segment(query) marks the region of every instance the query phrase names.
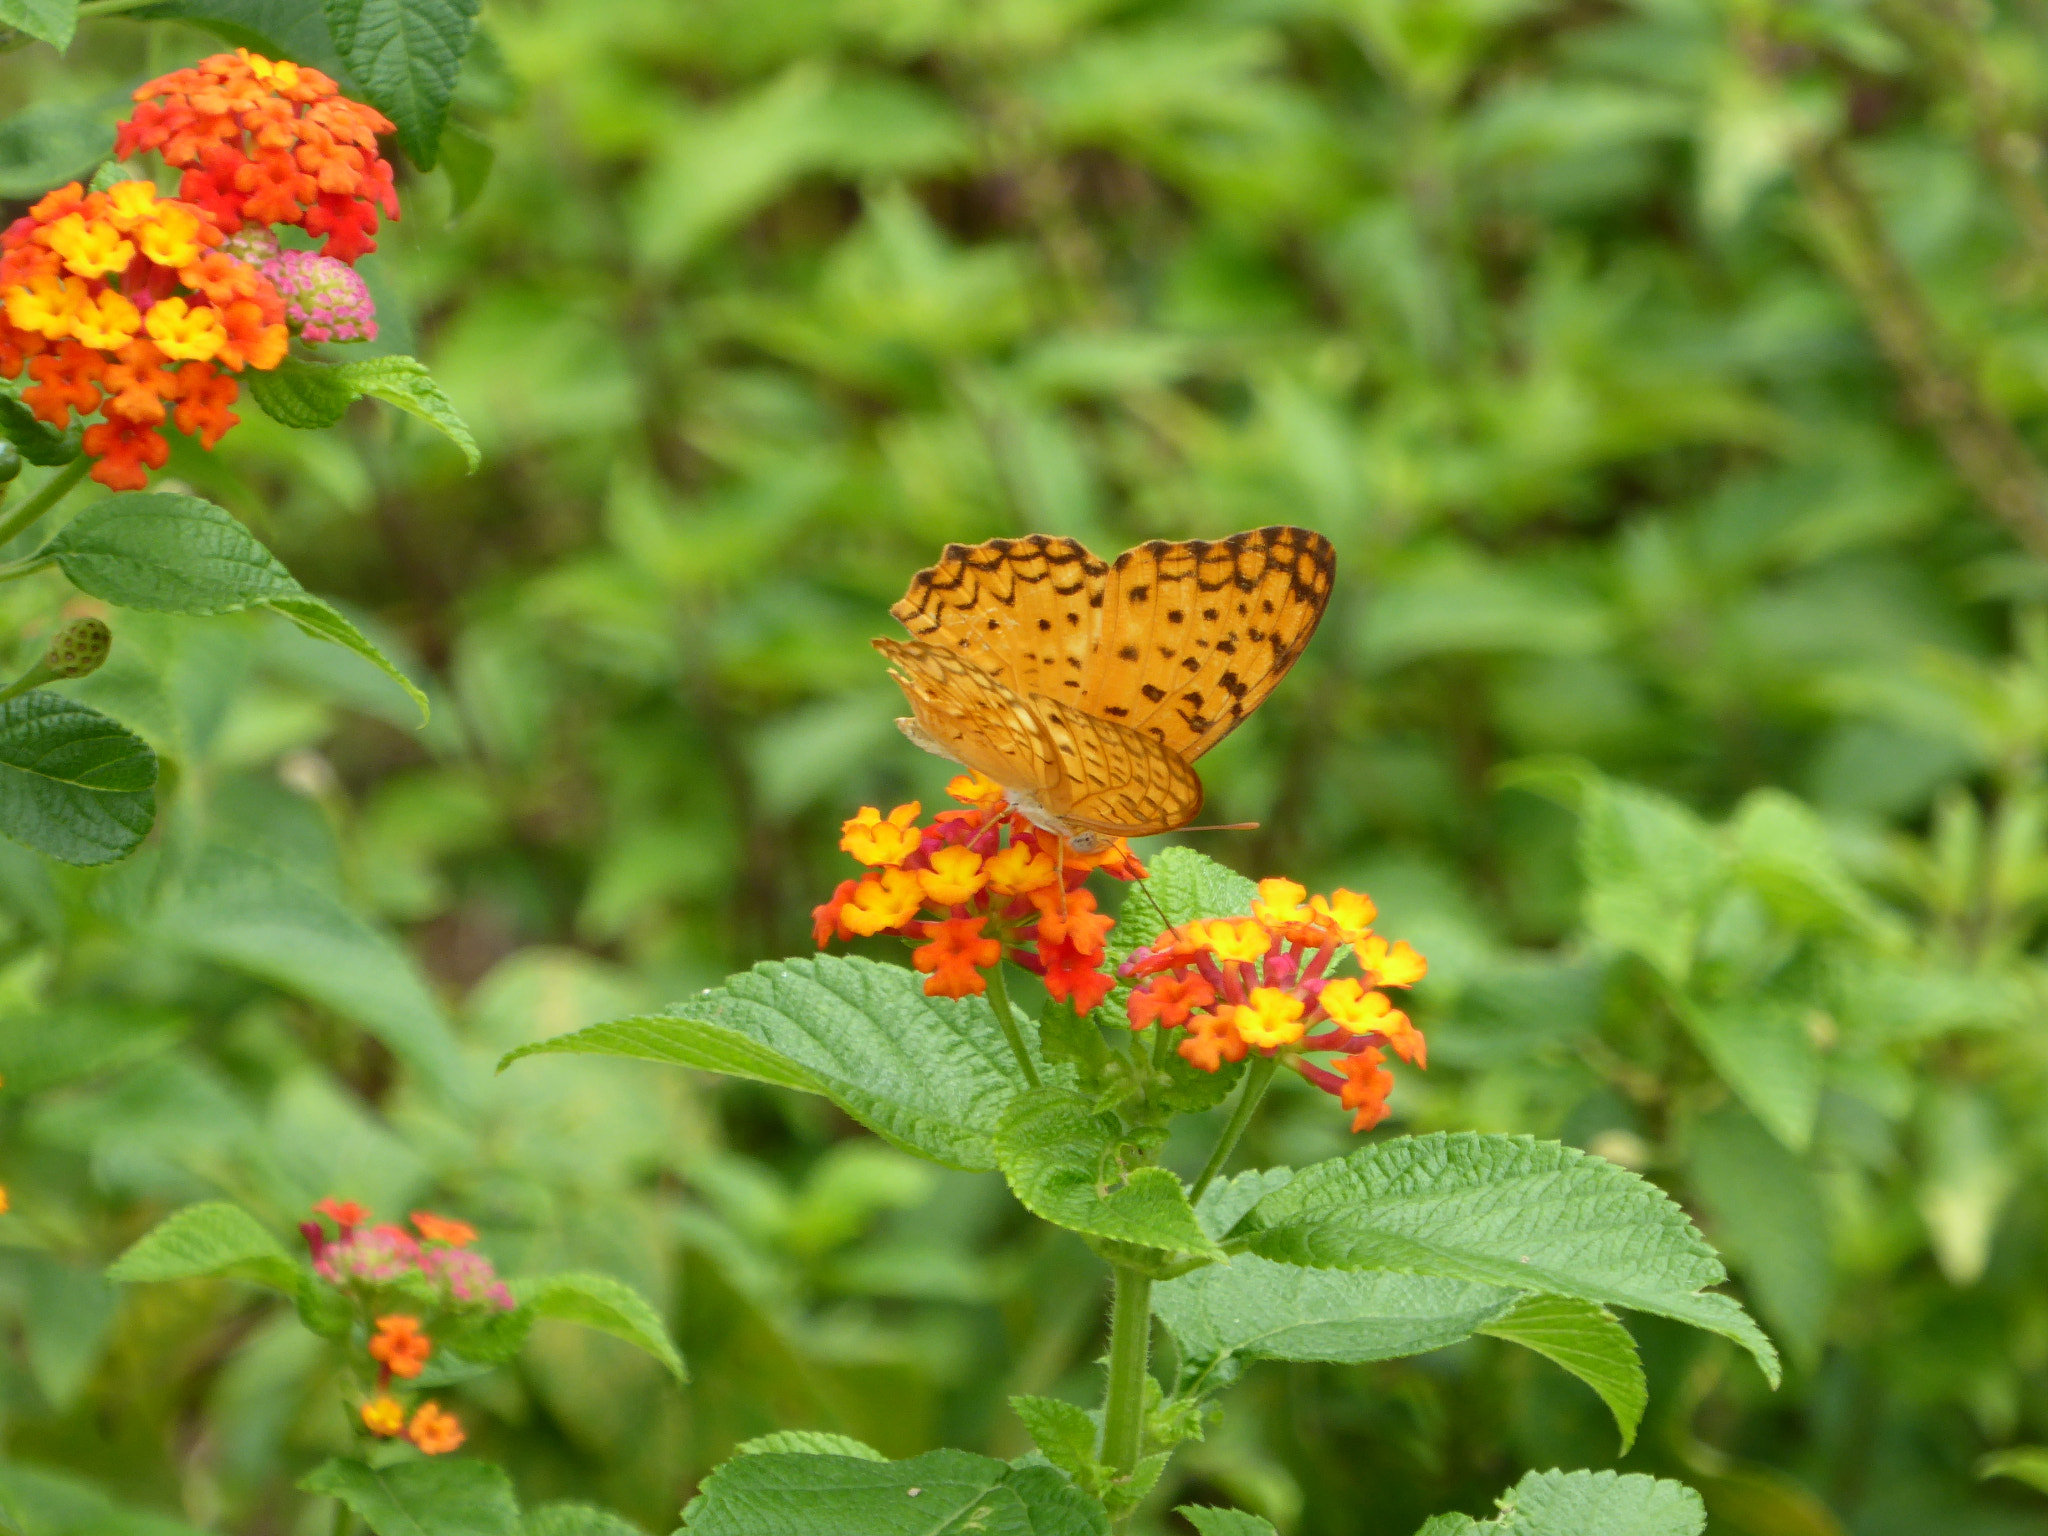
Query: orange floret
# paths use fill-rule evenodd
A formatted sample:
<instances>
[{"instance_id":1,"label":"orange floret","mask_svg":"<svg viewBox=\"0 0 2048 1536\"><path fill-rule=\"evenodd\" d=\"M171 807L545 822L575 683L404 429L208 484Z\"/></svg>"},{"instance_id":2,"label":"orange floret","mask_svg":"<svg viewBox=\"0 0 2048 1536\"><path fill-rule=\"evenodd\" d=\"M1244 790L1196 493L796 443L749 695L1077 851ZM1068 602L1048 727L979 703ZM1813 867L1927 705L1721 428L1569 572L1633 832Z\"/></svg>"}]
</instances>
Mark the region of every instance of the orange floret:
<instances>
[{"instance_id":1,"label":"orange floret","mask_svg":"<svg viewBox=\"0 0 2048 1536\"><path fill-rule=\"evenodd\" d=\"M377 1333L368 1342L368 1353L383 1365L390 1374L407 1379L417 1377L423 1369L432 1347L430 1338L420 1330L419 1320L411 1316L394 1314L376 1318Z\"/></svg>"},{"instance_id":2,"label":"orange floret","mask_svg":"<svg viewBox=\"0 0 2048 1536\"><path fill-rule=\"evenodd\" d=\"M461 1221L422 1211L414 1211L409 1218L424 1240L460 1248L476 1240L477 1233L473 1227Z\"/></svg>"},{"instance_id":3,"label":"orange floret","mask_svg":"<svg viewBox=\"0 0 2048 1536\"><path fill-rule=\"evenodd\" d=\"M406 1431L408 1437L423 1454L434 1455L452 1452L464 1443L465 1435L460 1423L453 1415L441 1410L434 1401L430 1400L420 1405Z\"/></svg>"}]
</instances>

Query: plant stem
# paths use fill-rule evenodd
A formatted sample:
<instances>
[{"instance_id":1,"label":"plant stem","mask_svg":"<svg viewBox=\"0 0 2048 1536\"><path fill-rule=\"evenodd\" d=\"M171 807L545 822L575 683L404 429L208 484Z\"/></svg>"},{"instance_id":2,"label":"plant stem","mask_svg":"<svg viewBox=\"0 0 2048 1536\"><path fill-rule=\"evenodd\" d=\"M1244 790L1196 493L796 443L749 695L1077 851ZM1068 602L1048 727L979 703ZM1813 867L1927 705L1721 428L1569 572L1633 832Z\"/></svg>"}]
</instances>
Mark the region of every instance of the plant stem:
<instances>
[{"instance_id":1,"label":"plant stem","mask_svg":"<svg viewBox=\"0 0 2048 1536\"><path fill-rule=\"evenodd\" d=\"M1116 1474L1127 1477L1134 1471L1142 1453L1151 1316L1150 1307L1151 1277L1132 1267L1114 1266L1109 1369L1104 1417L1101 1459ZM1129 1518L1128 1513L1117 1523L1120 1530Z\"/></svg>"},{"instance_id":2,"label":"plant stem","mask_svg":"<svg viewBox=\"0 0 2048 1536\"><path fill-rule=\"evenodd\" d=\"M1001 962L988 972L988 997L997 1021L1016 1057L1027 1083L1033 1088L1041 1087L1041 1081L1027 1051L1008 998Z\"/></svg>"},{"instance_id":3,"label":"plant stem","mask_svg":"<svg viewBox=\"0 0 2048 1536\"><path fill-rule=\"evenodd\" d=\"M0 548L4 546L34 523L83 479L92 467L92 459L82 454L57 473L38 491L0 522Z\"/></svg>"},{"instance_id":4,"label":"plant stem","mask_svg":"<svg viewBox=\"0 0 2048 1536\"><path fill-rule=\"evenodd\" d=\"M1237 1104L1206 1165L1189 1191L1190 1204L1197 1202L1218 1174L1237 1144L1273 1078L1279 1059L1277 1055L1260 1054L1254 1057L1246 1073Z\"/></svg>"},{"instance_id":5,"label":"plant stem","mask_svg":"<svg viewBox=\"0 0 2048 1536\"><path fill-rule=\"evenodd\" d=\"M81 0L77 12L80 19L115 15L142 8L148 5L158 3L158 0Z\"/></svg>"}]
</instances>

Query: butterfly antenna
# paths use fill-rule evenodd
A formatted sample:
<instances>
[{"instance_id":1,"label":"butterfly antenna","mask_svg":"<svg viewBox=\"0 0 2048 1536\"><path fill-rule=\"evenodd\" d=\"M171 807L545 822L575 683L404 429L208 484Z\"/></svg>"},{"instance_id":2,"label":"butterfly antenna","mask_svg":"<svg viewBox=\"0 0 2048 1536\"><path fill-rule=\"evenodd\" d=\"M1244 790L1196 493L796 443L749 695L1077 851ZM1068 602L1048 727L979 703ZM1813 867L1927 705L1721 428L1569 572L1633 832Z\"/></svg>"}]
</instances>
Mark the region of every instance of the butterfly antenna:
<instances>
[{"instance_id":1,"label":"butterfly antenna","mask_svg":"<svg viewBox=\"0 0 2048 1536\"><path fill-rule=\"evenodd\" d=\"M1246 831L1259 829L1260 823L1255 822L1240 822L1240 823L1185 826L1173 829L1180 832Z\"/></svg>"}]
</instances>

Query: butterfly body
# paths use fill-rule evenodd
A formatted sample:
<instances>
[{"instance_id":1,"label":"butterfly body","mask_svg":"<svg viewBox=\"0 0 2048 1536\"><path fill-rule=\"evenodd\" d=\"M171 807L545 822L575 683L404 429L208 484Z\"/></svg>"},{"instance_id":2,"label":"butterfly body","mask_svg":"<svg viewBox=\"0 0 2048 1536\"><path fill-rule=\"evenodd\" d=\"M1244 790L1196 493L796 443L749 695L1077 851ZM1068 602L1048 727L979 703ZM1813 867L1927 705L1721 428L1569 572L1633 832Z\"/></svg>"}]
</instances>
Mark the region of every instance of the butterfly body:
<instances>
[{"instance_id":1,"label":"butterfly body","mask_svg":"<svg viewBox=\"0 0 2048 1536\"><path fill-rule=\"evenodd\" d=\"M1273 526L1214 541L1152 541L1105 563L1074 540L1041 535L946 547L939 563L919 573L892 612L914 638L877 641L915 714L899 723L913 742L993 779L1025 817L1088 850L1107 837L1148 835L1186 825L1202 807L1202 785L1191 764L1261 703L1306 645L1328 600L1336 557L1326 538L1307 530Z\"/></svg>"}]
</instances>

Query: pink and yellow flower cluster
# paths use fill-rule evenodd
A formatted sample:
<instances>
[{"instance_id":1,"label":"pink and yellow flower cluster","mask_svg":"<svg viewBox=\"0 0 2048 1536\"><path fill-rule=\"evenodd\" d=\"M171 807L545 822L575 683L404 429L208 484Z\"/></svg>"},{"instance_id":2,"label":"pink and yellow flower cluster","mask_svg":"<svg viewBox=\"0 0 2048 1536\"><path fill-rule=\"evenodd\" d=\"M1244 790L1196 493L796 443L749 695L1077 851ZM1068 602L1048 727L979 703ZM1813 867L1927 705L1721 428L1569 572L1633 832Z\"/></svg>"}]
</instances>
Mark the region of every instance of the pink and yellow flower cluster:
<instances>
[{"instance_id":1,"label":"pink and yellow flower cluster","mask_svg":"<svg viewBox=\"0 0 2048 1536\"><path fill-rule=\"evenodd\" d=\"M1259 883L1251 915L1183 923L1133 952L1118 973L1137 982L1126 1005L1132 1030L1181 1028L1180 1056L1209 1073L1256 1050L1278 1056L1354 1112L1353 1131L1367 1131L1384 1119L1394 1078L1384 1065L1386 1047L1410 1065L1426 1068L1426 1040L1382 989L1410 987L1426 974L1426 961L1405 940L1391 943L1371 930L1377 911L1369 897L1345 890L1312 897L1293 880L1271 879ZM1347 951L1360 974L1332 976L1333 967ZM1337 1072L1306 1060L1308 1053L1334 1053Z\"/></svg>"},{"instance_id":2,"label":"pink and yellow flower cluster","mask_svg":"<svg viewBox=\"0 0 2048 1536\"><path fill-rule=\"evenodd\" d=\"M1115 920L1099 910L1085 880L1095 869L1121 881L1143 877L1143 867L1121 839L1085 855L1010 810L999 787L978 775L962 775L950 781L947 792L967 809L939 811L928 825L920 824L921 804L912 802L884 814L870 806L843 824L840 846L866 868L860 878L842 882L829 900L813 910L816 943L884 933L923 941L911 954L929 995L959 997L984 993L986 973L1006 956L1042 978L1049 994L1083 1012L1093 1009L1114 986L1105 968L1105 939Z\"/></svg>"},{"instance_id":3,"label":"pink and yellow flower cluster","mask_svg":"<svg viewBox=\"0 0 2048 1536\"><path fill-rule=\"evenodd\" d=\"M112 489L139 489L167 459L170 447L159 429L167 419L209 448L239 419L229 408L238 396L236 372L277 367L288 347L283 300L272 283L252 267L216 250L224 237L199 208L160 196L147 181L130 181L89 194L76 182L46 195L0 237L0 374L17 379L25 367L33 381L21 394L38 418L61 431L74 413L103 418L84 432L83 450L97 461L92 476Z\"/></svg>"}]
</instances>

